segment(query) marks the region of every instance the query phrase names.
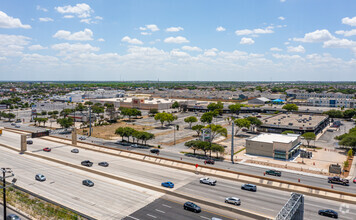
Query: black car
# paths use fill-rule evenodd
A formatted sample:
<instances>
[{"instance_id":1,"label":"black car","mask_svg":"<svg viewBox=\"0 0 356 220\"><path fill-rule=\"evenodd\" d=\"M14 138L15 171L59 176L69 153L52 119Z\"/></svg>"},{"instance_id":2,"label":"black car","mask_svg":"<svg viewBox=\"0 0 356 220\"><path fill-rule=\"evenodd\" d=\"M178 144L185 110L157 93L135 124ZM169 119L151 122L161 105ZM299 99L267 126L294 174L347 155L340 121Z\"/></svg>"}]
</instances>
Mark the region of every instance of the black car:
<instances>
[{"instance_id":1,"label":"black car","mask_svg":"<svg viewBox=\"0 0 356 220\"><path fill-rule=\"evenodd\" d=\"M185 210L188 210L196 213L200 213L201 212L201 208L195 204L191 202L186 202L183 207L184 207Z\"/></svg>"},{"instance_id":2,"label":"black car","mask_svg":"<svg viewBox=\"0 0 356 220\"><path fill-rule=\"evenodd\" d=\"M212 159L207 159L203 162L206 164L210 164L214 165L215 163L216 162Z\"/></svg>"},{"instance_id":3,"label":"black car","mask_svg":"<svg viewBox=\"0 0 356 220\"><path fill-rule=\"evenodd\" d=\"M107 162L99 162L98 164L99 166L108 167L109 165L109 163Z\"/></svg>"},{"instance_id":4,"label":"black car","mask_svg":"<svg viewBox=\"0 0 356 220\"><path fill-rule=\"evenodd\" d=\"M94 184L91 180L87 179L85 180L84 181L83 179L82 184L86 186L93 187L94 185Z\"/></svg>"},{"instance_id":5,"label":"black car","mask_svg":"<svg viewBox=\"0 0 356 220\"><path fill-rule=\"evenodd\" d=\"M21 220L21 218L15 214L9 214L8 216L7 214L6 220Z\"/></svg>"},{"instance_id":6,"label":"black car","mask_svg":"<svg viewBox=\"0 0 356 220\"><path fill-rule=\"evenodd\" d=\"M75 148L70 151L73 153L79 153L79 150L76 148Z\"/></svg>"},{"instance_id":7,"label":"black car","mask_svg":"<svg viewBox=\"0 0 356 220\"><path fill-rule=\"evenodd\" d=\"M156 154L160 152L159 149L151 149L150 152L152 153L156 153Z\"/></svg>"},{"instance_id":8,"label":"black car","mask_svg":"<svg viewBox=\"0 0 356 220\"><path fill-rule=\"evenodd\" d=\"M27 140L27 142L25 143L29 144L33 144L33 141L31 140Z\"/></svg>"},{"instance_id":9,"label":"black car","mask_svg":"<svg viewBox=\"0 0 356 220\"><path fill-rule=\"evenodd\" d=\"M88 160L85 160L81 162L81 165L91 167L93 164L94 163Z\"/></svg>"},{"instance_id":10,"label":"black car","mask_svg":"<svg viewBox=\"0 0 356 220\"><path fill-rule=\"evenodd\" d=\"M318 213L320 215L334 218L338 218L338 213L332 210L328 209L324 210L319 210Z\"/></svg>"}]
</instances>

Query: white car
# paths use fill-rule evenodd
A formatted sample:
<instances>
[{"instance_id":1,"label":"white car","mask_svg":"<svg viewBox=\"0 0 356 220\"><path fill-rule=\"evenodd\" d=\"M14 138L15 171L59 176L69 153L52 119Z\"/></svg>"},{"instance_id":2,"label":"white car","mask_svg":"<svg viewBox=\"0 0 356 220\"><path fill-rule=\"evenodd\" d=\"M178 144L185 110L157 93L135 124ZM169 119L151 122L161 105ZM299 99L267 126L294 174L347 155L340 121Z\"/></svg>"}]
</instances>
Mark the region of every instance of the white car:
<instances>
[{"instance_id":1,"label":"white car","mask_svg":"<svg viewBox=\"0 0 356 220\"><path fill-rule=\"evenodd\" d=\"M204 178L200 178L200 183L212 185L216 185L217 181L214 179L212 179L208 177L202 177Z\"/></svg>"},{"instance_id":2,"label":"white car","mask_svg":"<svg viewBox=\"0 0 356 220\"><path fill-rule=\"evenodd\" d=\"M236 205L241 205L241 200L239 198L233 197L229 197L225 199L225 203L228 203Z\"/></svg>"},{"instance_id":3,"label":"white car","mask_svg":"<svg viewBox=\"0 0 356 220\"><path fill-rule=\"evenodd\" d=\"M39 181L41 181L41 182L46 180L46 177L44 175L40 174L36 174L35 179Z\"/></svg>"}]
</instances>

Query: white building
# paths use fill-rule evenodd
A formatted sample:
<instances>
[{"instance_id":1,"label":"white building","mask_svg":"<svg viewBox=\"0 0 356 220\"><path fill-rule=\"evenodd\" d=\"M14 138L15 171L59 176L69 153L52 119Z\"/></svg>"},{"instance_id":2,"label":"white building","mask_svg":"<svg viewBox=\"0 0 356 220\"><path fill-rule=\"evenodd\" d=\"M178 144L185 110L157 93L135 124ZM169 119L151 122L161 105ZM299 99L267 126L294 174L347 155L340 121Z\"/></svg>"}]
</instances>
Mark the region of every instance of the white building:
<instances>
[{"instance_id":1,"label":"white building","mask_svg":"<svg viewBox=\"0 0 356 220\"><path fill-rule=\"evenodd\" d=\"M351 108L355 108L356 106L356 99L344 99L326 98L309 98L307 101L313 105L311 106L329 107L340 107Z\"/></svg>"},{"instance_id":2,"label":"white building","mask_svg":"<svg viewBox=\"0 0 356 220\"><path fill-rule=\"evenodd\" d=\"M355 94L351 94L335 93L330 92L316 93L314 92L310 93L305 90L291 89L286 91L288 97L293 97L296 99L302 99L317 98L321 98L340 99L353 99L355 96Z\"/></svg>"}]
</instances>

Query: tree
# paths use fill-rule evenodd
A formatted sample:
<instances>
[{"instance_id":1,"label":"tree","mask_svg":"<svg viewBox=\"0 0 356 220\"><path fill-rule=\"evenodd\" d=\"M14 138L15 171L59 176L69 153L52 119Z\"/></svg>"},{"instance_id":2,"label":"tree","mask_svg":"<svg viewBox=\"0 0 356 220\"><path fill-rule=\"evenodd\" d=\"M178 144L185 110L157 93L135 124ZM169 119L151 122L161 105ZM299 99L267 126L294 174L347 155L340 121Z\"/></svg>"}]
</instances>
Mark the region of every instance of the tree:
<instances>
[{"instance_id":1,"label":"tree","mask_svg":"<svg viewBox=\"0 0 356 220\"><path fill-rule=\"evenodd\" d=\"M128 142L129 142L129 138L132 136L135 131L136 130L130 127L124 127L124 132L123 136L128 138Z\"/></svg>"},{"instance_id":2,"label":"tree","mask_svg":"<svg viewBox=\"0 0 356 220\"><path fill-rule=\"evenodd\" d=\"M343 113L344 118L352 118L355 114L356 116L356 110L354 109L347 109L349 110L345 110Z\"/></svg>"},{"instance_id":3,"label":"tree","mask_svg":"<svg viewBox=\"0 0 356 220\"><path fill-rule=\"evenodd\" d=\"M215 152L216 154L217 159L219 157L218 154L221 153L221 154L225 152L225 148L221 145L213 143L211 147L211 151Z\"/></svg>"},{"instance_id":4,"label":"tree","mask_svg":"<svg viewBox=\"0 0 356 220\"><path fill-rule=\"evenodd\" d=\"M235 117L231 116L232 117L228 117L224 120L228 121L228 124L231 125L231 123L234 119L235 121Z\"/></svg>"},{"instance_id":5,"label":"tree","mask_svg":"<svg viewBox=\"0 0 356 220\"><path fill-rule=\"evenodd\" d=\"M6 119L7 117L10 122L12 118L13 120L16 116L16 115L12 113L8 113L7 115L6 113Z\"/></svg>"},{"instance_id":6,"label":"tree","mask_svg":"<svg viewBox=\"0 0 356 220\"><path fill-rule=\"evenodd\" d=\"M199 149L196 142L197 142L196 140L192 140L187 142L184 144L184 145L189 148L193 150L194 155L196 154L196 150L200 150Z\"/></svg>"},{"instance_id":7,"label":"tree","mask_svg":"<svg viewBox=\"0 0 356 220\"><path fill-rule=\"evenodd\" d=\"M285 135L290 134L294 134L295 132L290 130L286 130L281 133Z\"/></svg>"},{"instance_id":8,"label":"tree","mask_svg":"<svg viewBox=\"0 0 356 220\"><path fill-rule=\"evenodd\" d=\"M258 127L262 125L262 123L257 117L253 117L252 116L245 118L250 121L251 127L253 131L255 127Z\"/></svg>"},{"instance_id":9,"label":"tree","mask_svg":"<svg viewBox=\"0 0 356 220\"><path fill-rule=\"evenodd\" d=\"M116 111L116 110L113 104L110 105L106 107L106 111L109 116L109 117L110 122L114 122L112 121L116 122L117 120L117 116L118 118Z\"/></svg>"},{"instance_id":10,"label":"tree","mask_svg":"<svg viewBox=\"0 0 356 220\"><path fill-rule=\"evenodd\" d=\"M314 132L307 132L303 134L302 137L304 137L304 138L307 142L309 148L310 146L310 142L311 140L315 140L316 136Z\"/></svg>"},{"instance_id":11,"label":"tree","mask_svg":"<svg viewBox=\"0 0 356 220\"><path fill-rule=\"evenodd\" d=\"M80 103L75 107L75 111L83 112L83 111L87 110L87 107L85 106L81 103Z\"/></svg>"},{"instance_id":12,"label":"tree","mask_svg":"<svg viewBox=\"0 0 356 220\"><path fill-rule=\"evenodd\" d=\"M83 104L85 105L89 105L89 106L93 105L93 102L89 101L87 101Z\"/></svg>"},{"instance_id":13,"label":"tree","mask_svg":"<svg viewBox=\"0 0 356 220\"><path fill-rule=\"evenodd\" d=\"M167 121L169 125L175 120L179 119L178 118L177 116L170 113L166 113L167 115Z\"/></svg>"},{"instance_id":14,"label":"tree","mask_svg":"<svg viewBox=\"0 0 356 220\"><path fill-rule=\"evenodd\" d=\"M298 111L299 108L298 107L296 104L286 104L281 108L286 110L289 111Z\"/></svg>"},{"instance_id":15,"label":"tree","mask_svg":"<svg viewBox=\"0 0 356 220\"><path fill-rule=\"evenodd\" d=\"M208 110L210 111L219 110L219 113L223 108L224 107L222 103L223 102L218 101L220 102L214 103L210 103L207 107Z\"/></svg>"},{"instance_id":16,"label":"tree","mask_svg":"<svg viewBox=\"0 0 356 220\"><path fill-rule=\"evenodd\" d=\"M338 110L330 110L323 113L326 114L331 118L343 118L344 116L342 111Z\"/></svg>"},{"instance_id":17,"label":"tree","mask_svg":"<svg viewBox=\"0 0 356 220\"><path fill-rule=\"evenodd\" d=\"M189 116L191 117L186 117L184 120L184 122L189 123L189 128L191 128L192 123L194 123L198 121L198 119L194 116Z\"/></svg>"},{"instance_id":18,"label":"tree","mask_svg":"<svg viewBox=\"0 0 356 220\"><path fill-rule=\"evenodd\" d=\"M347 154L348 154L348 157L352 157L353 155L353 150L351 149L350 148Z\"/></svg>"},{"instance_id":19,"label":"tree","mask_svg":"<svg viewBox=\"0 0 356 220\"><path fill-rule=\"evenodd\" d=\"M197 136L200 136L201 131L204 127L204 125L198 124L196 126L195 124L192 128L192 130L196 131L197 132Z\"/></svg>"},{"instance_id":20,"label":"tree","mask_svg":"<svg viewBox=\"0 0 356 220\"><path fill-rule=\"evenodd\" d=\"M209 141L213 142L214 139L218 136L222 136L227 137L227 129L221 126L221 125L210 124L205 127L211 130L211 140Z\"/></svg>"},{"instance_id":21,"label":"tree","mask_svg":"<svg viewBox=\"0 0 356 220\"><path fill-rule=\"evenodd\" d=\"M180 107L180 104L176 101L172 104L172 108L175 108L173 109L178 108Z\"/></svg>"},{"instance_id":22,"label":"tree","mask_svg":"<svg viewBox=\"0 0 356 220\"><path fill-rule=\"evenodd\" d=\"M156 121L160 121L162 129L164 124L164 123L167 119L167 113L163 112L161 113L157 113L154 117L154 118Z\"/></svg>"},{"instance_id":23,"label":"tree","mask_svg":"<svg viewBox=\"0 0 356 220\"><path fill-rule=\"evenodd\" d=\"M234 123L238 129L236 129L235 134L236 136L237 134L238 133L240 129L245 128L249 129L251 124L251 122L249 120L245 119L236 119L234 122Z\"/></svg>"},{"instance_id":24,"label":"tree","mask_svg":"<svg viewBox=\"0 0 356 220\"><path fill-rule=\"evenodd\" d=\"M201 116L200 120L201 122L211 124L214 116L215 114L212 112L206 112Z\"/></svg>"},{"instance_id":25,"label":"tree","mask_svg":"<svg viewBox=\"0 0 356 220\"><path fill-rule=\"evenodd\" d=\"M60 115L64 117L65 118L74 111L72 110L74 109L63 109L60 113Z\"/></svg>"},{"instance_id":26,"label":"tree","mask_svg":"<svg viewBox=\"0 0 356 220\"><path fill-rule=\"evenodd\" d=\"M66 117L68 118L65 118L57 119L57 123L61 125L62 128L67 128L71 127L74 123L72 118Z\"/></svg>"},{"instance_id":27,"label":"tree","mask_svg":"<svg viewBox=\"0 0 356 220\"><path fill-rule=\"evenodd\" d=\"M115 130L115 134L120 135L122 137L122 141L123 141L124 135L125 130L124 127L120 127Z\"/></svg>"},{"instance_id":28,"label":"tree","mask_svg":"<svg viewBox=\"0 0 356 220\"><path fill-rule=\"evenodd\" d=\"M234 113L237 114L241 109L242 106L244 106L238 103L230 105L228 107L232 115Z\"/></svg>"},{"instance_id":29,"label":"tree","mask_svg":"<svg viewBox=\"0 0 356 220\"><path fill-rule=\"evenodd\" d=\"M47 115L47 111L43 111L42 110L41 115L45 116L43 115Z\"/></svg>"}]
</instances>

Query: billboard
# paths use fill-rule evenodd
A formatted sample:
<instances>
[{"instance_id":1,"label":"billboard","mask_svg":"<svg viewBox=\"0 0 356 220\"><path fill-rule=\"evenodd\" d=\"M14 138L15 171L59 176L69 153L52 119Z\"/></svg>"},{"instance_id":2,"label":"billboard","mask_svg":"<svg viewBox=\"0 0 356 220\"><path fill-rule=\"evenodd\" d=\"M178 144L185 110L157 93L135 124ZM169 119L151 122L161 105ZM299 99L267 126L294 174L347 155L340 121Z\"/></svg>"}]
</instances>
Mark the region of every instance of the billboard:
<instances>
[{"instance_id":1,"label":"billboard","mask_svg":"<svg viewBox=\"0 0 356 220\"><path fill-rule=\"evenodd\" d=\"M31 134L31 138L36 138L44 136L49 136L49 131L47 130L48 131L33 133Z\"/></svg>"}]
</instances>

